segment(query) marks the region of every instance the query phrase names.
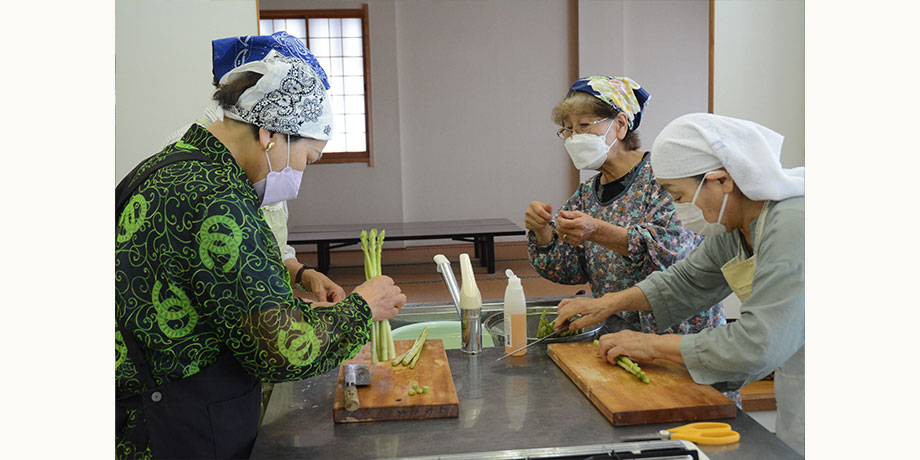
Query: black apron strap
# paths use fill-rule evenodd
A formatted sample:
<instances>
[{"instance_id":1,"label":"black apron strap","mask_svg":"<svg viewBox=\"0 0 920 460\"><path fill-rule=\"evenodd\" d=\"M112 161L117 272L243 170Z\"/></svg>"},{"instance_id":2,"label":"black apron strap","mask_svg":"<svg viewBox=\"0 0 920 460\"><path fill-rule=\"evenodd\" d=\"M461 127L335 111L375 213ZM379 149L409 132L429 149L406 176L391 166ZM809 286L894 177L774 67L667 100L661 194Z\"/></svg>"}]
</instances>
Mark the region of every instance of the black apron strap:
<instances>
[{"instance_id":1,"label":"black apron strap","mask_svg":"<svg viewBox=\"0 0 920 460\"><path fill-rule=\"evenodd\" d=\"M154 458L211 458L226 459L248 458L257 433L261 396L261 385L258 379L247 373L229 350L221 353L215 362L191 376L160 385L156 384L142 348L122 318L117 318L116 324L123 338L129 356L146 385L144 392L118 396L116 400L116 436L122 431L136 446L143 446L149 440ZM169 155L152 165L139 176L140 164L116 186L116 222L129 199L151 174L163 167L176 162L193 160L213 162L210 158L198 152L179 152ZM129 408L141 411L132 430L124 431Z\"/></svg>"},{"instance_id":2,"label":"black apron strap","mask_svg":"<svg viewBox=\"0 0 920 460\"><path fill-rule=\"evenodd\" d=\"M214 162L211 158L197 151L184 151L168 155L153 165L142 174L138 176L137 174L143 165L147 163L149 159L142 162L138 165L127 175L123 179L116 187L115 192L116 201L115 206L115 213L116 223L124 206L139 186L145 182L148 177L161 168L170 164L182 161L194 160L208 162Z\"/></svg>"},{"instance_id":3,"label":"black apron strap","mask_svg":"<svg viewBox=\"0 0 920 460\"><path fill-rule=\"evenodd\" d=\"M192 160L212 162L212 159L199 152L192 151L175 153L167 156L153 164L142 174L138 176L138 172L150 159L143 161L124 177L115 189L115 218L116 226L122 210L127 202L140 186L155 172L165 166L181 161L188 161ZM126 347L127 353L140 377L146 385L147 393L158 389L150 367L133 333L128 329L124 320L116 315L116 326L121 335ZM116 394L116 434L123 430L127 420L127 409L141 410L144 404L141 393L120 395ZM142 425L144 421L138 420L138 425ZM146 431L143 426L138 426L141 430Z\"/></svg>"},{"instance_id":4,"label":"black apron strap","mask_svg":"<svg viewBox=\"0 0 920 460\"><path fill-rule=\"evenodd\" d=\"M181 161L196 161L213 162L211 158L197 151L184 151L168 155L150 166L144 173L138 176L138 172L144 164L148 163L149 159L142 162L131 171L116 187L116 195L115 214L116 224L124 206L137 189L154 173L163 167ZM148 389L152 389L156 386L151 370L139 346L134 336L128 329L122 318L116 318L118 327L126 346L128 355L133 362L140 376L144 379ZM123 398L131 397L127 395Z\"/></svg>"}]
</instances>

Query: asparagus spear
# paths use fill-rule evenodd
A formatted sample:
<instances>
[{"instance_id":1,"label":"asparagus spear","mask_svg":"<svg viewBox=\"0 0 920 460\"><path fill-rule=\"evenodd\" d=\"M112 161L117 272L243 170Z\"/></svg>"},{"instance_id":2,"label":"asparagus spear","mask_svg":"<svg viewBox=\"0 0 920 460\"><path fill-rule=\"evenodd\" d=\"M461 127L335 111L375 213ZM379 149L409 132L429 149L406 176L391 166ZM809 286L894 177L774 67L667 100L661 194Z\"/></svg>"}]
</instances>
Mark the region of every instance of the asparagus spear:
<instances>
[{"instance_id":1,"label":"asparagus spear","mask_svg":"<svg viewBox=\"0 0 920 460\"><path fill-rule=\"evenodd\" d=\"M426 327L419 336L416 341L410 349L402 358L403 359L397 361L397 364L401 363L404 365L410 365L412 360L416 355L423 345L428 333L428 328Z\"/></svg>"},{"instance_id":2,"label":"asparagus spear","mask_svg":"<svg viewBox=\"0 0 920 460\"><path fill-rule=\"evenodd\" d=\"M623 368L632 374L638 379L644 383L648 384L650 381L644 371L634 362L624 355L619 355L616 360L616 364ZM594 339L593 343L595 347L599 346L599 341Z\"/></svg>"}]
</instances>

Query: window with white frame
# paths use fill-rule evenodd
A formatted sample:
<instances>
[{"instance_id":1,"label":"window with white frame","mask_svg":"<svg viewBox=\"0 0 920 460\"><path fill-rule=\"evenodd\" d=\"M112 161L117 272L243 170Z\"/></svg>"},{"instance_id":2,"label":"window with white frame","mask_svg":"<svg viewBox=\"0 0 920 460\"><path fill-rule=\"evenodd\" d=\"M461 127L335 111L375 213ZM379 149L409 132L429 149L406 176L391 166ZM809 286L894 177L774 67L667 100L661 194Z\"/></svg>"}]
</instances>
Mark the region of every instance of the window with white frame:
<instances>
[{"instance_id":1,"label":"window with white frame","mask_svg":"<svg viewBox=\"0 0 920 460\"><path fill-rule=\"evenodd\" d=\"M369 49L367 33L367 4L362 9L346 10L260 10L259 33L263 36L284 30L291 35L302 40L315 56L327 75L330 84L329 95L334 115L332 135L324 150L323 159L318 163L342 163L365 162L372 166L370 118Z\"/></svg>"}]
</instances>

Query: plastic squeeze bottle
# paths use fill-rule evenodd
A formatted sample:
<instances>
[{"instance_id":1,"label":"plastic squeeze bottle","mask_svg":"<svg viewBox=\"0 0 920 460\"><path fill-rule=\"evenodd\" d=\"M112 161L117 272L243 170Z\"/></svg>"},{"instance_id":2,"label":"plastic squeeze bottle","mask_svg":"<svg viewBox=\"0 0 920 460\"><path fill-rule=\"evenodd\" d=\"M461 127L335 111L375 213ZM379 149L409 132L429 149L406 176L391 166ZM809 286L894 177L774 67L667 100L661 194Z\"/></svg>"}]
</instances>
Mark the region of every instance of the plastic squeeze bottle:
<instances>
[{"instance_id":1,"label":"plastic squeeze bottle","mask_svg":"<svg viewBox=\"0 0 920 460\"><path fill-rule=\"evenodd\" d=\"M508 283L504 297L504 318L505 340L505 352L509 353L514 350L525 346L527 342L526 335L526 300L521 283L520 278L515 275L512 270L508 269L505 272L508 278ZM528 350L524 349L511 356L523 356Z\"/></svg>"},{"instance_id":2,"label":"plastic squeeze bottle","mask_svg":"<svg viewBox=\"0 0 920 460\"><path fill-rule=\"evenodd\" d=\"M469 354L478 354L482 351L481 328L481 313L482 301L480 292L477 286L469 255L465 253L461 253L460 258L462 284L460 290L461 330L461 352Z\"/></svg>"}]
</instances>

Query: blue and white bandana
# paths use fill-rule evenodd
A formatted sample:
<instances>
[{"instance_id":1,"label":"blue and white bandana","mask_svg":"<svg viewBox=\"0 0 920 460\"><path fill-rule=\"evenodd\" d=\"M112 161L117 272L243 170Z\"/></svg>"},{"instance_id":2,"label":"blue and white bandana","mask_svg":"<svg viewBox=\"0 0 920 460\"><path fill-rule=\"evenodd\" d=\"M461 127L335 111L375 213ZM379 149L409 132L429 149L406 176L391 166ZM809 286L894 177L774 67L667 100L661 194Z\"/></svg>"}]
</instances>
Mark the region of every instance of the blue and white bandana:
<instances>
[{"instance_id":1,"label":"blue and white bandana","mask_svg":"<svg viewBox=\"0 0 920 460\"><path fill-rule=\"evenodd\" d=\"M650 98L650 94L636 82L626 77L604 76L589 76L576 81L571 85L570 90L585 92L599 98L619 111L627 115L630 130L638 129L641 119L641 113Z\"/></svg>"},{"instance_id":2,"label":"blue and white bandana","mask_svg":"<svg viewBox=\"0 0 920 460\"><path fill-rule=\"evenodd\" d=\"M269 36L247 36L214 40L212 44L214 56L213 71L220 84L225 84L245 72L254 72L263 75L256 84L244 91L235 105L223 111L225 116L275 132L328 141L332 131L332 108L327 92L328 85L325 73L311 53L301 41L284 32L279 32Z\"/></svg>"},{"instance_id":3,"label":"blue and white bandana","mask_svg":"<svg viewBox=\"0 0 920 460\"><path fill-rule=\"evenodd\" d=\"M326 90L331 88L326 74L313 54L300 40L281 30L269 36L243 36L212 40L213 64L213 74L219 80L229 71L246 63L261 60L272 50L276 50L283 55L302 59L318 74Z\"/></svg>"}]
</instances>

